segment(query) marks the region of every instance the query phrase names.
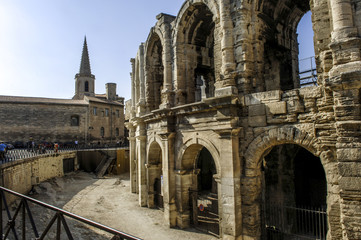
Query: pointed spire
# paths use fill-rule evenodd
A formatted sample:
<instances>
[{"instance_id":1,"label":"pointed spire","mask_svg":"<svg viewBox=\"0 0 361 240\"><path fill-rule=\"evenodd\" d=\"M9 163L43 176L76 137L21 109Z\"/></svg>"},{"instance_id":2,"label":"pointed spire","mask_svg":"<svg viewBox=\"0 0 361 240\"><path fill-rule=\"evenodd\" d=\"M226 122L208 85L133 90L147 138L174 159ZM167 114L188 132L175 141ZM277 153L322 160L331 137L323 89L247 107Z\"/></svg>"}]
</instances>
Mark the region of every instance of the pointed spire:
<instances>
[{"instance_id":1,"label":"pointed spire","mask_svg":"<svg viewBox=\"0 0 361 240\"><path fill-rule=\"evenodd\" d=\"M85 35L84 40L82 55L81 63L79 73L81 75L87 75L91 76L91 71L89 57L87 44L86 37Z\"/></svg>"}]
</instances>

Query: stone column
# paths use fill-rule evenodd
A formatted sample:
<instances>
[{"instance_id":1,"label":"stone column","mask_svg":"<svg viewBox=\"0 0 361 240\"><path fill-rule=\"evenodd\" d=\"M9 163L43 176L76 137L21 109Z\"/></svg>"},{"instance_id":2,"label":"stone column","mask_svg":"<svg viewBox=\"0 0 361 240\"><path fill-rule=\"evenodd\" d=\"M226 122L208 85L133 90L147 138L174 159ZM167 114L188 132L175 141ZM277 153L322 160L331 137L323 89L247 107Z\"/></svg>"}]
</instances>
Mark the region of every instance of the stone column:
<instances>
[{"instance_id":1,"label":"stone column","mask_svg":"<svg viewBox=\"0 0 361 240\"><path fill-rule=\"evenodd\" d=\"M146 161L146 140L147 140L145 127L145 123L141 122L138 122L137 125L136 141L137 149L137 153L138 175L139 197L139 205L143 207L147 206L147 184L146 165L145 167Z\"/></svg>"},{"instance_id":2,"label":"stone column","mask_svg":"<svg viewBox=\"0 0 361 240\"><path fill-rule=\"evenodd\" d=\"M224 77L223 79L216 82L215 85L216 90L215 91L215 96L221 96L237 94L237 90L233 74L236 68L234 55L233 26L230 14L230 0L225 0L220 2L219 9L220 7L220 27L222 30L221 46L222 54L222 62L221 73Z\"/></svg>"},{"instance_id":3,"label":"stone column","mask_svg":"<svg viewBox=\"0 0 361 240\"><path fill-rule=\"evenodd\" d=\"M359 217L361 214L361 147L361 142L359 133L361 132L361 99L360 95L361 81L361 60L360 56L361 40L358 36L357 29L354 25L354 14L350 0L331 0L330 4L332 12L332 16L333 26L331 47L333 56L333 66L329 73L330 78L326 84L333 90L334 104L334 111L336 123L337 136L336 151L340 177L339 181L341 202L340 207L341 213L342 233L343 239L361 239L361 232L355 229L361 229L361 223Z\"/></svg>"},{"instance_id":4,"label":"stone column","mask_svg":"<svg viewBox=\"0 0 361 240\"><path fill-rule=\"evenodd\" d=\"M360 56L361 40L358 36L357 28L354 25L354 20L353 12L350 0L331 0L330 3L332 13L332 17L333 29L331 34L332 38L330 46L332 50L333 54L333 62L334 66L330 72L330 78L332 78L340 73L348 70L357 71L361 70L360 62L361 58Z\"/></svg>"},{"instance_id":5,"label":"stone column","mask_svg":"<svg viewBox=\"0 0 361 240\"><path fill-rule=\"evenodd\" d=\"M176 200L177 208L177 226L183 229L189 227L190 225L190 207L189 205L190 195L189 195L192 184L193 174L194 176L193 170L176 170L175 172L176 188L176 196L177 202Z\"/></svg>"},{"instance_id":6,"label":"stone column","mask_svg":"<svg viewBox=\"0 0 361 240\"><path fill-rule=\"evenodd\" d=\"M337 149L337 154L338 168L340 176L338 180L340 187L340 194L341 202L340 206L341 212L342 234L344 240L353 239L361 239L361 231L357 231L356 229L361 229L361 224L359 216L361 216L361 142L360 138L361 128L361 103L360 88L356 89L347 89L334 91L334 96L335 104L334 108L336 121L337 139L336 147ZM352 73L348 74L346 72L345 76L352 75Z\"/></svg>"},{"instance_id":7,"label":"stone column","mask_svg":"<svg viewBox=\"0 0 361 240\"><path fill-rule=\"evenodd\" d=\"M175 182L174 167L175 169L174 160L174 151L175 133L166 133L159 135L162 137L162 141L164 142L163 146L165 146L163 156L164 156L162 165L163 169L162 168L163 178L163 194L164 212L164 216L166 221L170 227L176 227L177 215L175 201Z\"/></svg>"},{"instance_id":8,"label":"stone column","mask_svg":"<svg viewBox=\"0 0 361 240\"><path fill-rule=\"evenodd\" d=\"M130 188L132 193L137 193L137 170L136 151L136 144L135 131L135 127L132 126L128 125L129 133L129 138L128 136L129 142L129 151L130 171Z\"/></svg>"},{"instance_id":9,"label":"stone column","mask_svg":"<svg viewBox=\"0 0 361 240\"><path fill-rule=\"evenodd\" d=\"M144 54L144 43L143 42L140 46L139 51L139 89L140 87L139 92L140 96L139 97L139 101L137 104L138 109L137 111L139 115L140 116L144 114L145 112L145 68L144 61L145 63Z\"/></svg>"},{"instance_id":10,"label":"stone column","mask_svg":"<svg viewBox=\"0 0 361 240\"><path fill-rule=\"evenodd\" d=\"M239 155L239 136L241 129L235 129L231 130L224 130L217 131L222 142L222 148L220 154L220 158L222 159L220 188L219 192L221 201L220 210L221 226L224 240L232 240L239 239L242 233L241 194L241 169Z\"/></svg>"},{"instance_id":11,"label":"stone column","mask_svg":"<svg viewBox=\"0 0 361 240\"><path fill-rule=\"evenodd\" d=\"M132 71L130 75L131 77L131 104L132 102L131 111L131 118L135 117L135 108L136 104L135 87L135 82L134 84L135 78L135 60L133 57L130 61L131 63Z\"/></svg>"},{"instance_id":12,"label":"stone column","mask_svg":"<svg viewBox=\"0 0 361 240\"><path fill-rule=\"evenodd\" d=\"M162 19L162 29L164 38L163 47L163 51L162 55L164 70L164 80L162 93L162 99L161 103L160 108L170 108L172 105L173 90L172 81L172 55L173 57L172 49L171 30L172 30L170 25L174 18L175 17L163 14L161 15Z\"/></svg>"}]
</instances>

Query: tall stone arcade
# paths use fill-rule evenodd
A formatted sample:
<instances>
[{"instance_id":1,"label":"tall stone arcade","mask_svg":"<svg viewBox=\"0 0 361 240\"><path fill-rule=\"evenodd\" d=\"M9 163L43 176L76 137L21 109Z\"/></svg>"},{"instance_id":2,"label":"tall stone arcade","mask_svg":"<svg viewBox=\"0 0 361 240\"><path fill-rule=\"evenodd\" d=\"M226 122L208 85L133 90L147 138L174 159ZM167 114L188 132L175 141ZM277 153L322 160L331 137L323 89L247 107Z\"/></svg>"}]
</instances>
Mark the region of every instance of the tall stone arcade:
<instances>
[{"instance_id":1,"label":"tall stone arcade","mask_svg":"<svg viewBox=\"0 0 361 240\"><path fill-rule=\"evenodd\" d=\"M137 56L131 60L132 100L129 125L132 192L139 194L139 205L163 208L166 221L170 226L185 228L192 225L226 239L292 239L296 236L311 237L308 239L361 239L361 58L361 0L186 0L176 16L159 14L155 25L150 31L148 39L140 45ZM310 86L301 86L296 29L301 18L308 11L312 11L312 20L317 77L317 84Z\"/></svg>"}]
</instances>

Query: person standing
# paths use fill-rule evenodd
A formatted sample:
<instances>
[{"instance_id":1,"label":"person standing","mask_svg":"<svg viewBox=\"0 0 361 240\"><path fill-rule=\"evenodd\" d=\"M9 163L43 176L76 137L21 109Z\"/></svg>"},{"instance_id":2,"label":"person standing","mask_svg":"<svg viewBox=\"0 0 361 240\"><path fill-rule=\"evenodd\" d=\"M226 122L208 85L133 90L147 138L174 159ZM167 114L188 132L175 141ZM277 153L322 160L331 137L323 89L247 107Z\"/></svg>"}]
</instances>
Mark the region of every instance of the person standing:
<instances>
[{"instance_id":1,"label":"person standing","mask_svg":"<svg viewBox=\"0 0 361 240\"><path fill-rule=\"evenodd\" d=\"M3 162L5 160L5 156L6 148L7 147L6 144L5 145L2 141L0 144L0 158Z\"/></svg>"}]
</instances>

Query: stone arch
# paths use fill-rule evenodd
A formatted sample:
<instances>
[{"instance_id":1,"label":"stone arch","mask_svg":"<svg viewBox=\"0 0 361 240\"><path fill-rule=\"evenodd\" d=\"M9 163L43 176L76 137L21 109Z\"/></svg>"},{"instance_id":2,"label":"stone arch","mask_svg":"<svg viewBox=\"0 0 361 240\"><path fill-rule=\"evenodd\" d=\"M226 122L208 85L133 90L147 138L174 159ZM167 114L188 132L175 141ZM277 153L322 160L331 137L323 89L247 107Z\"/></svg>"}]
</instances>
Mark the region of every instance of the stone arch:
<instances>
[{"instance_id":1,"label":"stone arch","mask_svg":"<svg viewBox=\"0 0 361 240\"><path fill-rule=\"evenodd\" d=\"M172 38L173 40L175 69L174 82L174 87L176 95L175 104L178 105L200 101L204 98L214 96L215 89L214 85L218 78L221 70L221 46L219 16L219 11L218 4L214 1L195 0L197 1L186 1L181 8L175 22Z\"/></svg>"},{"instance_id":2,"label":"stone arch","mask_svg":"<svg viewBox=\"0 0 361 240\"><path fill-rule=\"evenodd\" d=\"M163 198L161 194L161 180L163 173L162 174L163 151L161 145L157 141L153 141L148 145L147 154L147 161L146 165L147 179L147 185L148 197L147 201L148 207L153 208L158 207L163 209Z\"/></svg>"},{"instance_id":3,"label":"stone arch","mask_svg":"<svg viewBox=\"0 0 361 240\"><path fill-rule=\"evenodd\" d=\"M320 156L321 152L320 146L320 142L315 138L307 133L302 131L295 127L284 127L280 128L274 128L267 131L257 137L250 143L244 156L246 160L245 165L245 175L252 174L247 172L250 169L256 169L260 167L262 158L265 153L274 146L282 144L295 144L300 146L304 148L316 156Z\"/></svg>"},{"instance_id":4,"label":"stone arch","mask_svg":"<svg viewBox=\"0 0 361 240\"><path fill-rule=\"evenodd\" d=\"M244 171L241 183L243 187L242 194L242 214L246 216L256 209L257 215L255 212L251 213L253 220L256 224L251 226L246 223L243 227L246 232L254 231L260 233L261 221L260 217L261 207L260 197L262 190L262 175L261 171L263 159L270 151L273 147L288 144L298 145L320 159L321 164L325 173L327 188L327 211L328 215L332 215L336 218L340 218L340 196L334 190L339 188L337 180L339 175L335 153L335 149L324 147L319 139L296 127L287 127L274 128L266 131L259 135L249 144L244 156ZM332 221L328 220L328 237L332 231L332 235L341 231L341 226L338 225L337 221Z\"/></svg>"},{"instance_id":5,"label":"stone arch","mask_svg":"<svg viewBox=\"0 0 361 240\"><path fill-rule=\"evenodd\" d=\"M215 162L217 173L221 173L220 160L220 153L216 146L210 141L208 139L202 138L191 138L184 141L183 147L180 152L178 157L177 166L175 166L179 169L184 170L194 169L196 163L195 161L198 156L197 153L204 147L209 151L213 158Z\"/></svg>"},{"instance_id":6,"label":"stone arch","mask_svg":"<svg viewBox=\"0 0 361 240\"><path fill-rule=\"evenodd\" d=\"M159 108L162 100L161 95L164 84L164 69L165 71L164 62L164 39L162 33L158 27L153 27L150 32L148 38L146 42L144 51L145 55L145 85L146 107L148 112Z\"/></svg>"},{"instance_id":7,"label":"stone arch","mask_svg":"<svg viewBox=\"0 0 361 240\"><path fill-rule=\"evenodd\" d=\"M261 64L262 74L260 83L265 87L259 87L266 91L273 90L288 90L300 87L298 56L299 51L298 47L297 32L297 26L303 15L309 11L314 12L315 3L305 0L290 1L282 0L273 1L267 0L258 0L254 6L254 10L260 23L260 31L255 33L261 39L259 48L264 49L259 52L260 58L265 59ZM313 47L317 50L317 44L322 45L315 38ZM313 20L313 25L318 21Z\"/></svg>"},{"instance_id":8,"label":"stone arch","mask_svg":"<svg viewBox=\"0 0 361 240\"><path fill-rule=\"evenodd\" d=\"M219 152L212 142L206 139L196 138L190 138L184 142L183 147L179 153L177 164L178 169L176 179L176 187L183 190L177 196L177 207L178 215L181 220L177 225L183 228L188 227L192 223L197 225L199 223L195 223L195 219L198 219L197 200L198 195L204 186L201 180L204 176L203 171L207 174L207 182L211 181L211 188L208 190L210 194L213 194L214 200L211 205L215 205L217 210L219 207L219 203L218 199L220 195L219 193L220 175L221 170L219 162L220 160ZM207 168L203 169L199 163L205 162L200 159L205 160L203 155L206 151L207 154L206 161ZM207 169L214 169L210 172L214 174L210 176L207 173ZM220 231L218 222L215 227L216 231Z\"/></svg>"}]
</instances>

